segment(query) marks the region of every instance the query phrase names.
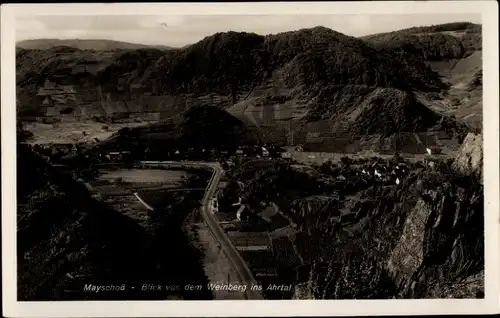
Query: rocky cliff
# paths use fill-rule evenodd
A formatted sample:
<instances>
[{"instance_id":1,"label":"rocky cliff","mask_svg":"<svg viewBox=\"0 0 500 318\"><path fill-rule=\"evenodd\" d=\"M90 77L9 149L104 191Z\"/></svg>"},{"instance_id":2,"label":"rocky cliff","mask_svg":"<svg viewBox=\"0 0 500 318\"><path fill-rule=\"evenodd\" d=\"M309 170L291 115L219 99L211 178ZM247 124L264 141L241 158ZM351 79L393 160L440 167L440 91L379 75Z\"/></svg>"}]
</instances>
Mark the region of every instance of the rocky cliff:
<instances>
[{"instance_id":1,"label":"rocky cliff","mask_svg":"<svg viewBox=\"0 0 500 318\"><path fill-rule=\"evenodd\" d=\"M482 135L469 134L455 158L449 162L438 163L433 170L425 166L402 184L383 193L376 189L369 189L358 194L364 202L373 204L362 204L356 214L355 224L346 221L336 225L335 234L329 238L329 245L335 246L335 255L344 255L342 260L315 259L311 261L308 284L301 284L295 299L406 298L484 298L484 218L482 172ZM349 234L342 238L343 233Z\"/></svg>"},{"instance_id":2,"label":"rocky cliff","mask_svg":"<svg viewBox=\"0 0 500 318\"><path fill-rule=\"evenodd\" d=\"M477 134L469 133L466 137L459 152L458 153L453 164L454 169L461 173L468 175L474 175L478 177L483 183L483 138L482 134Z\"/></svg>"},{"instance_id":3,"label":"rocky cliff","mask_svg":"<svg viewBox=\"0 0 500 318\"><path fill-rule=\"evenodd\" d=\"M482 297L484 287L481 278L484 274L484 250L483 187L477 179L466 177L459 180L446 181L436 188L423 191L422 195L406 220L403 232L398 243L391 253L387 262L387 269L394 279L398 292L398 296L406 298L469 298ZM466 281L470 281L465 290L462 286Z\"/></svg>"},{"instance_id":4,"label":"rocky cliff","mask_svg":"<svg viewBox=\"0 0 500 318\"><path fill-rule=\"evenodd\" d=\"M484 220L482 170L482 135L468 134L463 144L452 164L451 169L429 173L423 176L420 197L407 218L399 241L387 261L387 268L398 287L398 296L417 298L471 298L484 297Z\"/></svg>"}]
</instances>

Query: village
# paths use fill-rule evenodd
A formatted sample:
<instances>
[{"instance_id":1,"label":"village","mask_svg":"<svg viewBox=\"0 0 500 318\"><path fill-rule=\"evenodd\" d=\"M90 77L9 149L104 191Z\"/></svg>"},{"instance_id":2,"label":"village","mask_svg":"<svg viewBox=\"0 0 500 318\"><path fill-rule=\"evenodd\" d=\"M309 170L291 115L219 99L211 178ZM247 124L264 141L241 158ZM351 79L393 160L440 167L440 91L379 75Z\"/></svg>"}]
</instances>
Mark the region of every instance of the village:
<instances>
[{"instance_id":1,"label":"village","mask_svg":"<svg viewBox=\"0 0 500 318\"><path fill-rule=\"evenodd\" d=\"M284 198L267 199L248 195L254 180L243 177L245 165L251 169L265 169L277 162L289 164L296 170L304 172L314 179L315 184L329 194L322 199L319 195L319 200L335 200L339 202L348 202L357 196L357 192L371 186L384 187L399 187L416 169L434 169L436 164L444 159L438 148L428 147L421 162L409 161L397 154L389 159L379 157L354 159L344 156L337 162L327 161L318 166L302 164L293 161L285 151L272 158L261 153L243 161L235 155L243 156L246 154L240 151L224 162L226 173L219 185L217 194L210 204L211 211L218 219L222 227L237 249L249 265L258 280L264 284L288 284L289 270L298 271L308 257L309 251L301 242L304 228L296 218L294 205L283 203ZM273 294L273 290L269 288L267 297L274 298L288 297L286 292ZM342 217L332 220L332 222L342 222ZM257 166L247 165L254 162Z\"/></svg>"}]
</instances>

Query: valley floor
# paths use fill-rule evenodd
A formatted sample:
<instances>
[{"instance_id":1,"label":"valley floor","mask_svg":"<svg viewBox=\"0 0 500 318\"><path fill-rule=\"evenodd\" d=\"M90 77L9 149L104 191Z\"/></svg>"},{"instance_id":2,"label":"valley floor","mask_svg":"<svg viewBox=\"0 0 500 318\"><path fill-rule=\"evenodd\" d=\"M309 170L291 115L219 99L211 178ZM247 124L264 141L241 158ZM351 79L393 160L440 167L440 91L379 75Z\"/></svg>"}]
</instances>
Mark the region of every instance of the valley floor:
<instances>
[{"instance_id":1,"label":"valley floor","mask_svg":"<svg viewBox=\"0 0 500 318\"><path fill-rule=\"evenodd\" d=\"M125 127L137 127L142 125L145 123L101 123L93 121L79 121L75 122L63 122L48 124L37 122L25 122L25 129L33 134L33 138L28 143L35 144L62 143L96 142L95 137L100 141L108 139L112 134Z\"/></svg>"}]
</instances>

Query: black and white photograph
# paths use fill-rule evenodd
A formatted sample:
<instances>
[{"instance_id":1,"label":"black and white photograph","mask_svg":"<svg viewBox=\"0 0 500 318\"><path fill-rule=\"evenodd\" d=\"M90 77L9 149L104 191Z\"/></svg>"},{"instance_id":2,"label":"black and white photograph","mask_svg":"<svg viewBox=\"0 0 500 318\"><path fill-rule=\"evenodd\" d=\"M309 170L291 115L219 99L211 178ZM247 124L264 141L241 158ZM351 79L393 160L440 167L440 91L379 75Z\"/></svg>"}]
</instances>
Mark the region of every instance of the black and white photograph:
<instances>
[{"instance_id":1,"label":"black and white photograph","mask_svg":"<svg viewBox=\"0 0 500 318\"><path fill-rule=\"evenodd\" d=\"M57 304L65 304L64 317L80 315L98 303L120 316L145 315L132 304L164 304L164 315L202 315L220 310L219 315L248 315L272 303L291 315L303 300L319 301L307 308L336 315L335 300L378 301L380 313L414 308L425 314L425 303L402 306L404 300L444 300L435 312L462 310L493 313L498 307L499 132L498 127L498 22L496 1L454 1L448 3L413 3L353 2L353 6L341 3L307 5L303 3L177 4L114 4L2 5L2 182L3 276L9 280L11 316L44 317L39 305L50 305L50 316L59 315ZM176 305L185 309L169 312L166 308ZM461 301L476 301L474 308ZM206 312L201 307L219 304ZM186 301L199 301L196 309ZM225 311L226 304L240 308Z\"/></svg>"}]
</instances>

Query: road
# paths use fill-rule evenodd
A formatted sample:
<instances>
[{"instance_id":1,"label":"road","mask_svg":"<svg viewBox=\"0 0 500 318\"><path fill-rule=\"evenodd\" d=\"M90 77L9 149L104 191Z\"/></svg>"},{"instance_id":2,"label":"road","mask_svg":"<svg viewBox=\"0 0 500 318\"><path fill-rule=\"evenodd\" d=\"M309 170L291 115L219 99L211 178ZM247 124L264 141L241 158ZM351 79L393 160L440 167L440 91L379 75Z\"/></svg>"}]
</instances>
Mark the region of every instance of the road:
<instances>
[{"instance_id":1,"label":"road","mask_svg":"<svg viewBox=\"0 0 500 318\"><path fill-rule=\"evenodd\" d=\"M205 194L202 200L202 206L201 213L204 221L207 225L215 238L219 243L221 247L234 267L239 276L241 283L247 286L245 293L245 298L250 300L263 299L262 293L258 291L253 291L250 287L258 284L248 266L221 227L215 216L210 210L210 202L216 192L223 171L218 163L197 162L183 162L165 161L161 162L157 161L141 161L142 165L180 166L188 166L197 168L210 168L213 172L212 176L207 186Z\"/></svg>"}]
</instances>

